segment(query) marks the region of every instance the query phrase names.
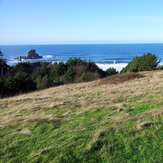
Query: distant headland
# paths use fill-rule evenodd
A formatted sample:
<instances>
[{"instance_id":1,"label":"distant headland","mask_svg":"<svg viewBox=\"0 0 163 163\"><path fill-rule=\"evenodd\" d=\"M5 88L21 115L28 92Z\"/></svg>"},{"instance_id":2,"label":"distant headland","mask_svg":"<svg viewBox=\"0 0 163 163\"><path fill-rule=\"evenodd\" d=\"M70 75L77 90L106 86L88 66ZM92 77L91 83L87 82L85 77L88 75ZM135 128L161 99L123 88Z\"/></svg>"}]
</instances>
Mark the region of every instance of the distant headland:
<instances>
[{"instance_id":1,"label":"distant headland","mask_svg":"<svg viewBox=\"0 0 163 163\"><path fill-rule=\"evenodd\" d=\"M32 49L26 52L26 56L19 56L14 59L16 59L21 61L23 59L37 59L44 58L38 54L37 54L35 49Z\"/></svg>"}]
</instances>

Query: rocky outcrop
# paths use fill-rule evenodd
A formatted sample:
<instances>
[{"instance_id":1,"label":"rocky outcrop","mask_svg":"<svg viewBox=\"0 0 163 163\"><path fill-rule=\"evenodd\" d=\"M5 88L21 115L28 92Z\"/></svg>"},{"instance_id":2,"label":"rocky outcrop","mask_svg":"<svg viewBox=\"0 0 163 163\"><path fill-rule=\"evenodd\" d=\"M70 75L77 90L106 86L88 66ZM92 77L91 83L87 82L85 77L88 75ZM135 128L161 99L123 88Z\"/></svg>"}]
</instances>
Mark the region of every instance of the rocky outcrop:
<instances>
[{"instance_id":1,"label":"rocky outcrop","mask_svg":"<svg viewBox=\"0 0 163 163\"><path fill-rule=\"evenodd\" d=\"M38 55L40 54L37 54L35 49L31 49L33 50L30 50L26 52L26 56L21 56L14 58L20 61L23 59L39 59L44 57L40 56Z\"/></svg>"},{"instance_id":2,"label":"rocky outcrop","mask_svg":"<svg viewBox=\"0 0 163 163\"><path fill-rule=\"evenodd\" d=\"M43 57L41 56L39 56L34 49L27 51L26 55L26 59L39 59Z\"/></svg>"}]
</instances>

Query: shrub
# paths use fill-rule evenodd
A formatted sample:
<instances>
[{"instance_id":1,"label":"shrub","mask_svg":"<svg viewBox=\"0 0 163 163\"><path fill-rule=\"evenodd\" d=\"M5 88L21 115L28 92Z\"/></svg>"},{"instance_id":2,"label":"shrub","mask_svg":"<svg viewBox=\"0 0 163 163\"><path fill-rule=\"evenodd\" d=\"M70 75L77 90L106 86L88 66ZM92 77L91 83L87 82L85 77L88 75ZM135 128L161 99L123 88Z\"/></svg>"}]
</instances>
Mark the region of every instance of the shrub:
<instances>
[{"instance_id":1,"label":"shrub","mask_svg":"<svg viewBox=\"0 0 163 163\"><path fill-rule=\"evenodd\" d=\"M84 73L78 78L77 82L80 83L86 81L86 72L82 72Z\"/></svg>"},{"instance_id":2,"label":"shrub","mask_svg":"<svg viewBox=\"0 0 163 163\"><path fill-rule=\"evenodd\" d=\"M33 82L34 80L36 84L40 84L38 83L42 81L41 80L46 76L47 78L49 75L49 71L50 73L49 68L46 68L48 67L44 64L39 64L41 65L36 67L31 75Z\"/></svg>"},{"instance_id":3,"label":"shrub","mask_svg":"<svg viewBox=\"0 0 163 163\"><path fill-rule=\"evenodd\" d=\"M5 76L9 69L10 68L7 64L5 59L0 59L0 76Z\"/></svg>"},{"instance_id":4,"label":"shrub","mask_svg":"<svg viewBox=\"0 0 163 163\"><path fill-rule=\"evenodd\" d=\"M36 86L32 79L31 79L27 73L21 72L17 72L15 76L10 76L6 78L5 79L4 83L5 89L5 96L9 96L21 93L25 93L36 90Z\"/></svg>"},{"instance_id":5,"label":"shrub","mask_svg":"<svg viewBox=\"0 0 163 163\"><path fill-rule=\"evenodd\" d=\"M5 82L4 78L0 77L0 97L4 97L5 93L6 95L7 88L5 86Z\"/></svg>"},{"instance_id":6,"label":"shrub","mask_svg":"<svg viewBox=\"0 0 163 163\"><path fill-rule=\"evenodd\" d=\"M106 76L106 72L102 70L93 62L89 62L86 64L73 67L73 69L75 73L74 78L74 82L83 82L95 80Z\"/></svg>"},{"instance_id":7,"label":"shrub","mask_svg":"<svg viewBox=\"0 0 163 163\"><path fill-rule=\"evenodd\" d=\"M106 71L106 72L108 76L117 74L118 73L115 68L108 68Z\"/></svg>"},{"instance_id":8,"label":"shrub","mask_svg":"<svg viewBox=\"0 0 163 163\"><path fill-rule=\"evenodd\" d=\"M75 72L74 81L75 82L79 82L83 81L84 83L85 79L82 77L86 75L83 74L86 74L87 70L87 66L85 65L79 65L81 66L77 66L73 68L74 72Z\"/></svg>"},{"instance_id":9,"label":"shrub","mask_svg":"<svg viewBox=\"0 0 163 163\"><path fill-rule=\"evenodd\" d=\"M41 80L37 85L37 89L39 89L39 90L48 88L52 86L52 82L53 81L49 80L46 76L42 79Z\"/></svg>"},{"instance_id":10,"label":"shrub","mask_svg":"<svg viewBox=\"0 0 163 163\"><path fill-rule=\"evenodd\" d=\"M64 83L64 82L61 78L57 77L53 80L53 86L57 86L65 84Z\"/></svg>"},{"instance_id":11,"label":"shrub","mask_svg":"<svg viewBox=\"0 0 163 163\"><path fill-rule=\"evenodd\" d=\"M93 62L89 62L87 65L87 70L88 72L97 73L100 79L101 78L106 76L106 72L101 69Z\"/></svg>"},{"instance_id":12,"label":"shrub","mask_svg":"<svg viewBox=\"0 0 163 163\"><path fill-rule=\"evenodd\" d=\"M65 72L64 76L66 80L66 82L71 83L69 82L73 82L74 76L75 74L73 69L71 68L70 68Z\"/></svg>"},{"instance_id":13,"label":"shrub","mask_svg":"<svg viewBox=\"0 0 163 163\"><path fill-rule=\"evenodd\" d=\"M144 54L143 56L138 57L138 56L134 58L133 59L125 68L123 68L121 72L123 73L124 72L134 72L145 71L149 71L157 69L159 62L156 55L155 54L147 53L148 54Z\"/></svg>"},{"instance_id":14,"label":"shrub","mask_svg":"<svg viewBox=\"0 0 163 163\"><path fill-rule=\"evenodd\" d=\"M21 93L23 93L35 90L36 88L35 84L32 80L28 74L29 73L19 72L14 76L15 88L16 88L16 92Z\"/></svg>"},{"instance_id":15,"label":"shrub","mask_svg":"<svg viewBox=\"0 0 163 163\"><path fill-rule=\"evenodd\" d=\"M67 60L66 65L69 67L76 67L74 66L84 65L88 63L86 61L79 58L73 58L75 59L69 58L71 59Z\"/></svg>"},{"instance_id":16,"label":"shrub","mask_svg":"<svg viewBox=\"0 0 163 163\"><path fill-rule=\"evenodd\" d=\"M51 70L51 75L55 77L59 76L64 75L64 74L67 70L67 66L64 62L60 62L58 63L54 63L53 68Z\"/></svg>"},{"instance_id":17,"label":"shrub","mask_svg":"<svg viewBox=\"0 0 163 163\"><path fill-rule=\"evenodd\" d=\"M145 76L142 75L137 73L131 72L127 73L124 73L118 74L111 76L105 78L101 80L100 84L116 84L123 83L123 82L132 80L137 78L141 78Z\"/></svg>"},{"instance_id":18,"label":"shrub","mask_svg":"<svg viewBox=\"0 0 163 163\"><path fill-rule=\"evenodd\" d=\"M45 89L50 87L55 86L61 85L65 83L79 82L90 81L106 76L106 72L102 70L93 62L87 62L84 60L79 59L81 58L73 58L75 59L70 58L66 63L62 62L52 64L48 62L24 63L20 63L14 66L10 67L5 63L5 60L1 59L0 60L0 68L1 72L3 71L2 75L0 75L0 97L12 96L13 95L21 93L24 93L38 89ZM6 70L5 72L4 74L4 70Z\"/></svg>"},{"instance_id":19,"label":"shrub","mask_svg":"<svg viewBox=\"0 0 163 163\"><path fill-rule=\"evenodd\" d=\"M101 78L99 73L95 72L87 72L86 75L86 81L91 81L96 80L100 78Z\"/></svg>"},{"instance_id":20,"label":"shrub","mask_svg":"<svg viewBox=\"0 0 163 163\"><path fill-rule=\"evenodd\" d=\"M23 62L25 63L19 63L16 65L12 67L12 73L14 73L14 74L18 72L21 72L32 73L33 68L31 63Z\"/></svg>"}]
</instances>

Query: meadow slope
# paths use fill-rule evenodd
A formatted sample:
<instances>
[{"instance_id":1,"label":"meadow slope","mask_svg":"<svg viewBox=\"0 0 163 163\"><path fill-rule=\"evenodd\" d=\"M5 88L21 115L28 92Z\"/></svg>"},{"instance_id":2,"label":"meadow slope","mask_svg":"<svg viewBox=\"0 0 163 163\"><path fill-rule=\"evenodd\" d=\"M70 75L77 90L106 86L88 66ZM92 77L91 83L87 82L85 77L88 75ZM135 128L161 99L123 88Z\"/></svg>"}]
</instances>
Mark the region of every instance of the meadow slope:
<instances>
[{"instance_id":1,"label":"meadow slope","mask_svg":"<svg viewBox=\"0 0 163 163\"><path fill-rule=\"evenodd\" d=\"M142 72L140 76L135 76L134 79L126 78L123 81L123 76L113 76L91 82L75 84L70 84L51 88L44 90L3 99L0 100L0 162L4 163L9 162L54 162L58 163L79 162L104 162L117 163L136 162L147 163L163 162L163 143L162 139L163 135L163 71Z\"/></svg>"}]
</instances>

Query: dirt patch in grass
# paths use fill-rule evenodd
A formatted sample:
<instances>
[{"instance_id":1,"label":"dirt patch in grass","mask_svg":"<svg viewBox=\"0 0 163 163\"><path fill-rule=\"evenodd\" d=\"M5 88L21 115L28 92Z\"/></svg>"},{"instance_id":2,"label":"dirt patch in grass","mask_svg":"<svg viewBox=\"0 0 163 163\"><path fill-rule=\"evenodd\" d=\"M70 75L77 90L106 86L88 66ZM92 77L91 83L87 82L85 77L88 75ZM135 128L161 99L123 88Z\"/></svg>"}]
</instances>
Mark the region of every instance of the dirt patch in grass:
<instances>
[{"instance_id":1,"label":"dirt patch in grass","mask_svg":"<svg viewBox=\"0 0 163 163\"><path fill-rule=\"evenodd\" d=\"M123 74L119 74L108 77L101 80L100 84L114 84L123 83L123 82L139 78L143 78L145 76L137 73L121 73Z\"/></svg>"}]
</instances>

